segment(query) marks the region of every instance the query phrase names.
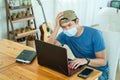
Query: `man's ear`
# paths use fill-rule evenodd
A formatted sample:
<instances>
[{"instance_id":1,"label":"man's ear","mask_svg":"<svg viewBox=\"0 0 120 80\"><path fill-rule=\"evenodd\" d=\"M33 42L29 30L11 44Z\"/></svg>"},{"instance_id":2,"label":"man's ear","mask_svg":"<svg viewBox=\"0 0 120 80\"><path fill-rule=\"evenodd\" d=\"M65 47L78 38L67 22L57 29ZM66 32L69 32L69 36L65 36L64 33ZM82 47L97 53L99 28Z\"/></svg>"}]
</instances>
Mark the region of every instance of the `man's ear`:
<instances>
[{"instance_id":1,"label":"man's ear","mask_svg":"<svg viewBox=\"0 0 120 80\"><path fill-rule=\"evenodd\" d=\"M77 19L76 20L76 24L79 24L79 21L81 20Z\"/></svg>"}]
</instances>

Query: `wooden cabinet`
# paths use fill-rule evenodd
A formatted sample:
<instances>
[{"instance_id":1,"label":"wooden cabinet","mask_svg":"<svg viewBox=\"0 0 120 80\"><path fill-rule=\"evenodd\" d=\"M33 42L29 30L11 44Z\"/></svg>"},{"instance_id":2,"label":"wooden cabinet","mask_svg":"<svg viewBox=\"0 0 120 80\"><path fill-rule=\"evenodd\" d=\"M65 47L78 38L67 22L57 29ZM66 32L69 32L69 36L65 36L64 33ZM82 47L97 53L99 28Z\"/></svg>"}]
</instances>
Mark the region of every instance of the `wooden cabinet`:
<instances>
[{"instance_id":1,"label":"wooden cabinet","mask_svg":"<svg viewBox=\"0 0 120 80\"><path fill-rule=\"evenodd\" d=\"M6 6L6 15L7 27L7 31L8 39L11 39L11 35L13 37L14 41L18 41L16 40L18 39L29 36L30 35L35 35L37 40L38 39L38 35L35 19L33 9L32 4L30 4L30 1L28 5L26 5L28 4L24 5L24 2L22 2L22 5L14 6L9 6L11 5L10 1L13 1L11 0L5 0ZM18 24L22 24L22 22L26 22L28 28L31 28L27 31L28 30L25 30L26 29L26 25L23 27L21 29L21 26L17 26L20 28L16 28L16 25L14 24L20 23ZM32 29L30 25L31 22L31 20L34 25L34 29ZM23 29L24 27L24 30L26 31L22 32L19 31L19 33L17 33L17 30ZM16 0L17 1L25 1L23 0ZM17 2L15 2L13 2L15 3ZM16 1L14 0L13 0L14 1Z\"/></svg>"}]
</instances>

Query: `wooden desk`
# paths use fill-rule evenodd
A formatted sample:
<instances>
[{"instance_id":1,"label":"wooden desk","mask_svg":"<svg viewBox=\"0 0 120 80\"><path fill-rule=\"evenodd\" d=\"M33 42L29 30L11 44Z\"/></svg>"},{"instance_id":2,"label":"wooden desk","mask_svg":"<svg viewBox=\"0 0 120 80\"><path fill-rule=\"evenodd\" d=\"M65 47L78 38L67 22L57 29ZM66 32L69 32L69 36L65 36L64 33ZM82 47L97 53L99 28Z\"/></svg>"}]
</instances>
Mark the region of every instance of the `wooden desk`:
<instances>
[{"instance_id":1,"label":"wooden desk","mask_svg":"<svg viewBox=\"0 0 120 80\"><path fill-rule=\"evenodd\" d=\"M84 79L77 77L78 73L82 71L82 70L78 72L74 75L70 77L68 77L60 73L45 67L38 65L36 57L35 60L31 63L33 64L27 64L17 63L15 59L18 54L24 49L33 50L35 51L35 49L25 46L22 45L18 43L14 42L4 39L2 40L0 40L0 80L84 80L86 79ZM94 69L94 71L86 80L94 80L95 79L99 77L102 73L103 72Z\"/></svg>"}]
</instances>

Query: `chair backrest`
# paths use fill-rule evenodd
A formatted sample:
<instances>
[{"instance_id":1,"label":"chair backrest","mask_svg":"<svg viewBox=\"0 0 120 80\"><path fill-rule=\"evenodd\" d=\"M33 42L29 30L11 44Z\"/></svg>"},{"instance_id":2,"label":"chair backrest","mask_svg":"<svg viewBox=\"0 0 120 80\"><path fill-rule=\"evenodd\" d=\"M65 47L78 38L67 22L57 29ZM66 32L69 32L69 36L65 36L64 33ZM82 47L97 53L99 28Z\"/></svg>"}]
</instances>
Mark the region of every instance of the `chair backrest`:
<instances>
[{"instance_id":1,"label":"chair backrest","mask_svg":"<svg viewBox=\"0 0 120 80\"><path fill-rule=\"evenodd\" d=\"M119 55L120 51L119 53L120 49L120 35L119 37L120 33L120 32L116 32L106 31L102 31L106 46L106 54L107 52L106 56L107 54L107 58L109 65L109 80L117 80L115 78L116 76L116 72L118 63Z\"/></svg>"}]
</instances>

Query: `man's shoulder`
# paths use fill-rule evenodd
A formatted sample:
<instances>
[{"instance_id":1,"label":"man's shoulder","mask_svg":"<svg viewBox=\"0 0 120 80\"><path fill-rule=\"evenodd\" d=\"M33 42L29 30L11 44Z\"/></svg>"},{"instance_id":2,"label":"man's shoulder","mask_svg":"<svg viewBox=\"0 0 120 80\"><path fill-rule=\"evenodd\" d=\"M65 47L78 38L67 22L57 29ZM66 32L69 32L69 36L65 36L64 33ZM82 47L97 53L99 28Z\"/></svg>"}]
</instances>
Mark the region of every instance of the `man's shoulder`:
<instances>
[{"instance_id":1,"label":"man's shoulder","mask_svg":"<svg viewBox=\"0 0 120 80\"><path fill-rule=\"evenodd\" d=\"M58 36L65 36L63 32L63 31L59 33Z\"/></svg>"},{"instance_id":2,"label":"man's shoulder","mask_svg":"<svg viewBox=\"0 0 120 80\"><path fill-rule=\"evenodd\" d=\"M85 29L92 31L99 31L99 30L88 26L84 26Z\"/></svg>"},{"instance_id":3,"label":"man's shoulder","mask_svg":"<svg viewBox=\"0 0 120 80\"><path fill-rule=\"evenodd\" d=\"M90 34L91 33L101 33L101 31L97 29L87 26L84 26L85 31Z\"/></svg>"},{"instance_id":4,"label":"man's shoulder","mask_svg":"<svg viewBox=\"0 0 120 80\"><path fill-rule=\"evenodd\" d=\"M60 38L65 39L66 35L62 32L60 32L57 36L57 38Z\"/></svg>"}]
</instances>

